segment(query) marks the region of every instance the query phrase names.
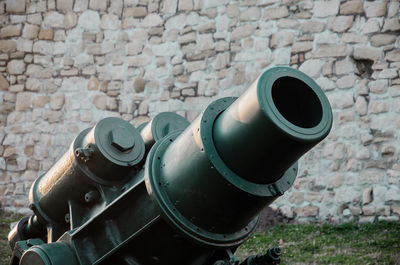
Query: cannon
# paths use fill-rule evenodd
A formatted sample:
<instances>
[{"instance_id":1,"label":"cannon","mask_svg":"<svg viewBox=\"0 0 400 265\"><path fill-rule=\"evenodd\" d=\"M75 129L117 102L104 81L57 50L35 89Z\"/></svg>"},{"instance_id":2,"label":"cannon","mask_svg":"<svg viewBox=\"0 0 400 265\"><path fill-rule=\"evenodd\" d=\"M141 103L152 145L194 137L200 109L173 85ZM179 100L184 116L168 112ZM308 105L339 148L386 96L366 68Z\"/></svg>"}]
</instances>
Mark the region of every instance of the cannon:
<instances>
[{"instance_id":1,"label":"cannon","mask_svg":"<svg viewBox=\"0 0 400 265\"><path fill-rule=\"evenodd\" d=\"M62 157L44 174L38 177L32 185L29 195L29 207L33 212L32 216L21 219L9 234L8 240L13 253L9 265L107 265L111 264L132 265L258 265L279 263L280 249L274 246L267 253L249 257L240 263L234 252L254 232L258 224L260 211L279 197L292 186L297 174L299 158L328 135L332 125L332 111L328 101L320 87L304 73L288 67L274 67L263 72L240 98L228 97L215 100L191 123L175 113L160 113L149 122L136 128L130 123L118 118L106 118L79 134Z\"/></svg>"}]
</instances>

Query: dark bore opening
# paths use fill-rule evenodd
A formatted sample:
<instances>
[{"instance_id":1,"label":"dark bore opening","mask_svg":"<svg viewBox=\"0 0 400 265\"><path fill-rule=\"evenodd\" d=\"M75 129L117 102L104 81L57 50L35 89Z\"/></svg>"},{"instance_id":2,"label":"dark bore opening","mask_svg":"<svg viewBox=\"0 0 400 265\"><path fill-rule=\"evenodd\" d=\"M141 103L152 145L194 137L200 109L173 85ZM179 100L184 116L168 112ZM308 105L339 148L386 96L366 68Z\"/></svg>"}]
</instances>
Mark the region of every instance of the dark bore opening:
<instances>
[{"instance_id":1,"label":"dark bore opening","mask_svg":"<svg viewBox=\"0 0 400 265\"><path fill-rule=\"evenodd\" d=\"M281 77L275 81L272 87L272 99L277 109L284 118L296 126L304 128L312 128L319 124L322 118L322 106L320 100L312 89L305 83L298 79L291 77Z\"/></svg>"}]
</instances>

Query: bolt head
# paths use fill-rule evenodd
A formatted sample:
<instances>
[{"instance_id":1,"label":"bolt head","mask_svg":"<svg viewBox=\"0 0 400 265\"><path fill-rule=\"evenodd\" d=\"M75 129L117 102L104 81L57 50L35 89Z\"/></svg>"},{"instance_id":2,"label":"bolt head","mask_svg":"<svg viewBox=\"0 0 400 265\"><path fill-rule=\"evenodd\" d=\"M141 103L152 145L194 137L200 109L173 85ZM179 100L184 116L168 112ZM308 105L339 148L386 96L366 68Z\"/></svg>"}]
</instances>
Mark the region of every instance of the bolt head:
<instances>
[{"instance_id":1,"label":"bolt head","mask_svg":"<svg viewBox=\"0 0 400 265\"><path fill-rule=\"evenodd\" d=\"M118 127L111 130L110 135L111 145L118 149L119 151L124 152L130 151L134 146L135 145L135 141L134 136L130 133L128 129L122 127Z\"/></svg>"}]
</instances>

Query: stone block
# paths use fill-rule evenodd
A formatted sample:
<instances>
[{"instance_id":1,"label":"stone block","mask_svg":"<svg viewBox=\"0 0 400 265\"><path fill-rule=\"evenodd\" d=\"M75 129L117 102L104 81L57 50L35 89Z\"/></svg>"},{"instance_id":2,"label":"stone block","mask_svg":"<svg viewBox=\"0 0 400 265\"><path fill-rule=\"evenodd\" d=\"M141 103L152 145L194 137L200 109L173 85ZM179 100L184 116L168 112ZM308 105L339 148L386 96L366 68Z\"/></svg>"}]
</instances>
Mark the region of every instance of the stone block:
<instances>
[{"instance_id":1,"label":"stone block","mask_svg":"<svg viewBox=\"0 0 400 265\"><path fill-rule=\"evenodd\" d=\"M259 20L260 16L260 8L258 7L249 7L249 8L245 10L240 13L240 20L243 21L255 21ZM287 15L288 17L288 14Z\"/></svg>"},{"instance_id":2,"label":"stone block","mask_svg":"<svg viewBox=\"0 0 400 265\"><path fill-rule=\"evenodd\" d=\"M66 29L70 29L75 27L77 23L77 15L73 12L67 12L64 17L64 28Z\"/></svg>"},{"instance_id":3,"label":"stone block","mask_svg":"<svg viewBox=\"0 0 400 265\"><path fill-rule=\"evenodd\" d=\"M26 75L33 78L51 78L52 76L52 69L50 68L44 68L38 65L31 64L27 66Z\"/></svg>"},{"instance_id":4,"label":"stone block","mask_svg":"<svg viewBox=\"0 0 400 265\"><path fill-rule=\"evenodd\" d=\"M193 0L179 0L178 5L178 11L192 11L194 7L193 2Z\"/></svg>"},{"instance_id":5,"label":"stone block","mask_svg":"<svg viewBox=\"0 0 400 265\"><path fill-rule=\"evenodd\" d=\"M270 20L284 18L289 16L289 11L287 7L285 6L280 6L282 7L267 8L263 10L263 18L266 20Z\"/></svg>"},{"instance_id":6,"label":"stone block","mask_svg":"<svg viewBox=\"0 0 400 265\"><path fill-rule=\"evenodd\" d=\"M297 217L313 217L318 216L319 210L320 209L316 206L305 206L307 207L296 208L294 209L294 213L295 213Z\"/></svg>"},{"instance_id":7,"label":"stone block","mask_svg":"<svg viewBox=\"0 0 400 265\"><path fill-rule=\"evenodd\" d=\"M24 27L22 34L22 38L23 37L27 39L33 39L37 38L40 28L36 25L29 24L25 24Z\"/></svg>"},{"instance_id":8,"label":"stone block","mask_svg":"<svg viewBox=\"0 0 400 265\"><path fill-rule=\"evenodd\" d=\"M376 46L376 47L383 46L391 44L395 42L396 38L394 35L388 34L376 34L372 36L370 42L371 40L371 45Z\"/></svg>"},{"instance_id":9,"label":"stone block","mask_svg":"<svg viewBox=\"0 0 400 265\"><path fill-rule=\"evenodd\" d=\"M52 95L50 99L50 108L53 110L59 110L63 107L65 100L65 95L62 93L56 93Z\"/></svg>"},{"instance_id":10,"label":"stone block","mask_svg":"<svg viewBox=\"0 0 400 265\"><path fill-rule=\"evenodd\" d=\"M78 12L82 12L87 10L88 8L88 1L90 0L75 0L74 8L73 11Z\"/></svg>"},{"instance_id":11,"label":"stone block","mask_svg":"<svg viewBox=\"0 0 400 265\"><path fill-rule=\"evenodd\" d=\"M30 40L21 38L17 41L17 51L26 52L32 53L30 52L32 52L33 42L34 41Z\"/></svg>"},{"instance_id":12,"label":"stone block","mask_svg":"<svg viewBox=\"0 0 400 265\"><path fill-rule=\"evenodd\" d=\"M291 192L289 196L289 199L288 199L290 203L298 205L302 204L304 201L304 194L305 193L301 192L293 191L295 192Z\"/></svg>"},{"instance_id":13,"label":"stone block","mask_svg":"<svg viewBox=\"0 0 400 265\"><path fill-rule=\"evenodd\" d=\"M15 75L19 75L24 73L25 69L25 64L23 60L12 60L8 62L7 67L7 72L10 74Z\"/></svg>"},{"instance_id":14,"label":"stone block","mask_svg":"<svg viewBox=\"0 0 400 265\"><path fill-rule=\"evenodd\" d=\"M287 31L280 31L278 32L273 34L271 38L270 45L271 48L276 48L288 46L292 45L294 40L294 37L292 33Z\"/></svg>"},{"instance_id":15,"label":"stone block","mask_svg":"<svg viewBox=\"0 0 400 265\"><path fill-rule=\"evenodd\" d=\"M3 53L11 53L15 51L16 51L16 42L12 40L0 40L0 52Z\"/></svg>"},{"instance_id":16,"label":"stone block","mask_svg":"<svg viewBox=\"0 0 400 265\"><path fill-rule=\"evenodd\" d=\"M189 73L197 71L206 69L207 65L205 61L194 61L186 63L186 69L187 73Z\"/></svg>"},{"instance_id":17,"label":"stone block","mask_svg":"<svg viewBox=\"0 0 400 265\"><path fill-rule=\"evenodd\" d=\"M55 31L51 28L47 29L41 29L39 33L39 37L38 35L39 40L53 40L54 32Z\"/></svg>"},{"instance_id":18,"label":"stone block","mask_svg":"<svg viewBox=\"0 0 400 265\"><path fill-rule=\"evenodd\" d=\"M0 74L0 91L4 91L8 90L9 84L9 83L4 76Z\"/></svg>"},{"instance_id":19,"label":"stone block","mask_svg":"<svg viewBox=\"0 0 400 265\"><path fill-rule=\"evenodd\" d=\"M21 35L21 32L22 28L21 24L16 24L18 25L9 25L1 28L0 31L0 38L4 38L17 37Z\"/></svg>"},{"instance_id":20,"label":"stone block","mask_svg":"<svg viewBox=\"0 0 400 265\"><path fill-rule=\"evenodd\" d=\"M364 12L362 2L359 0L350 0L352 1L347 1L343 2L340 6L340 14L344 15L357 14L361 14Z\"/></svg>"},{"instance_id":21,"label":"stone block","mask_svg":"<svg viewBox=\"0 0 400 265\"><path fill-rule=\"evenodd\" d=\"M292 54L301 53L308 52L306 51L311 51L313 47L312 42L308 41L303 41L301 42L297 42L292 45Z\"/></svg>"},{"instance_id":22,"label":"stone block","mask_svg":"<svg viewBox=\"0 0 400 265\"><path fill-rule=\"evenodd\" d=\"M371 1L373 2L367 1L364 4L364 10L367 17L380 17L385 16L386 12L386 7L387 1L379 2Z\"/></svg>"},{"instance_id":23,"label":"stone block","mask_svg":"<svg viewBox=\"0 0 400 265\"><path fill-rule=\"evenodd\" d=\"M400 30L400 26L399 19L397 18L393 18L389 19L386 19L384 24L383 27L382 32L395 32Z\"/></svg>"},{"instance_id":24,"label":"stone block","mask_svg":"<svg viewBox=\"0 0 400 265\"><path fill-rule=\"evenodd\" d=\"M46 13L44 17L44 25L48 28L64 28L64 15L55 11L51 11L47 13Z\"/></svg>"},{"instance_id":25,"label":"stone block","mask_svg":"<svg viewBox=\"0 0 400 265\"><path fill-rule=\"evenodd\" d=\"M177 8L177 4L178 0L166 0L162 2L161 8L161 12L164 14L168 15L172 15L176 13Z\"/></svg>"},{"instance_id":26,"label":"stone block","mask_svg":"<svg viewBox=\"0 0 400 265\"><path fill-rule=\"evenodd\" d=\"M15 106L15 110L18 111L24 111L30 108L31 104L31 93L27 92L21 92L17 94L17 96Z\"/></svg>"},{"instance_id":27,"label":"stone block","mask_svg":"<svg viewBox=\"0 0 400 265\"><path fill-rule=\"evenodd\" d=\"M106 11L107 7L107 2L109 1L101 0L90 0L89 3L89 9L101 11Z\"/></svg>"},{"instance_id":28,"label":"stone block","mask_svg":"<svg viewBox=\"0 0 400 265\"><path fill-rule=\"evenodd\" d=\"M363 191L362 200L363 205L371 203L373 200L373 187L370 187L368 188Z\"/></svg>"},{"instance_id":29,"label":"stone block","mask_svg":"<svg viewBox=\"0 0 400 265\"><path fill-rule=\"evenodd\" d=\"M141 27L148 28L160 26L164 23L163 19L157 14L155 13L151 13L146 16L140 24Z\"/></svg>"},{"instance_id":30,"label":"stone block","mask_svg":"<svg viewBox=\"0 0 400 265\"><path fill-rule=\"evenodd\" d=\"M99 13L91 10L85 10L79 17L78 22L78 26L79 26L85 30L92 32L96 32L99 31L100 23L100 18Z\"/></svg>"},{"instance_id":31,"label":"stone block","mask_svg":"<svg viewBox=\"0 0 400 265\"><path fill-rule=\"evenodd\" d=\"M316 33L321 32L323 31L325 27L325 23L315 20L306 20L305 22L301 23L300 28L300 30L306 33Z\"/></svg>"},{"instance_id":32,"label":"stone block","mask_svg":"<svg viewBox=\"0 0 400 265\"><path fill-rule=\"evenodd\" d=\"M376 170L369 169L360 172L357 178L358 180L358 184L362 185L367 184L378 184L383 182L384 178L384 172L383 172Z\"/></svg>"},{"instance_id":33,"label":"stone block","mask_svg":"<svg viewBox=\"0 0 400 265\"><path fill-rule=\"evenodd\" d=\"M342 45L321 45L316 51L313 55L313 57L317 58L336 57L342 57L346 56L346 46Z\"/></svg>"},{"instance_id":34,"label":"stone block","mask_svg":"<svg viewBox=\"0 0 400 265\"><path fill-rule=\"evenodd\" d=\"M73 5L73 0L57 0L56 2L56 6L57 10L64 12L71 11L72 11Z\"/></svg>"},{"instance_id":35,"label":"stone block","mask_svg":"<svg viewBox=\"0 0 400 265\"><path fill-rule=\"evenodd\" d=\"M333 0L329 0L331 1L318 1L314 2L314 6L312 11L314 17L322 18L325 17L334 16L338 13L339 9L339 1Z\"/></svg>"},{"instance_id":36,"label":"stone block","mask_svg":"<svg viewBox=\"0 0 400 265\"><path fill-rule=\"evenodd\" d=\"M341 33L346 31L353 26L353 16L338 16L331 20L329 27L329 29L332 31Z\"/></svg>"},{"instance_id":37,"label":"stone block","mask_svg":"<svg viewBox=\"0 0 400 265\"><path fill-rule=\"evenodd\" d=\"M361 116L366 115L368 110L368 106L367 102L364 97L358 96L355 105L355 110L357 114Z\"/></svg>"},{"instance_id":38,"label":"stone block","mask_svg":"<svg viewBox=\"0 0 400 265\"><path fill-rule=\"evenodd\" d=\"M95 107L101 110L105 110L107 106L107 96L103 94L96 94L93 99L93 103Z\"/></svg>"},{"instance_id":39,"label":"stone block","mask_svg":"<svg viewBox=\"0 0 400 265\"><path fill-rule=\"evenodd\" d=\"M24 0L8 0L6 4L6 12L10 14L17 13L24 13L25 11L26 5L26 1Z\"/></svg>"},{"instance_id":40,"label":"stone block","mask_svg":"<svg viewBox=\"0 0 400 265\"><path fill-rule=\"evenodd\" d=\"M117 15L113 14L106 14L102 16L101 21L100 28L106 30L116 30L120 28L120 25L121 23Z\"/></svg>"},{"instance_id":41,"label":"stone block","mask_svg":"<svg viewBox=\"0 0 400 265\"><path fill-rule=\"evenodd\" d=\"M242 39L253 35L254 31L254 27L252 25L248 24L247 25L236 27L232 32L230 36L230 40L233 41Z\"/></svg>"},{"instance_id":42,"label":"stone block","mask_svg":"<svg viewBox=\"0 0 400 265\"><path fill-rule=\"evenodd\" d=\"M321 60L317 59L308 59L310 60L306 60L299 68L299 70L305 73L311 77L315 77L314 78L318 77L321 73L322 67L324 64L325 63Z\"/></svg>"},{"instance_id":43,"label":"stone block","mask_svg":"<svg viewBox=\"0 0 400 265\"><path fill-rule=\"evenodd\" d=\"M385 57L385 61L398 62L400 62L400 48L396 48L398 49L395 49L387 53Z\"/></svg>"},{"instance_id":44,"label":"stone block","mask_svg":"<svg viewBox=\"0 0 400 265\"><path fill-rule=\"evenodd\" d=\"M49 103L50 100L48 96L43 96L39 95L35 97L32 101L32 106L35 108L43 108L48 103Z\"/></svg>"},{"instance_id":45,"label":"stone block","mask_svg":"<svg viewBox=\"0 0 400 265\"><path fill-rule=\"evenodd\" d=\"M377 61L381 59L382 57L382 49L369 47L357 47L354 49L353 56L354 58L360 60L368 60Z\"/></svg>"}]
</instances>

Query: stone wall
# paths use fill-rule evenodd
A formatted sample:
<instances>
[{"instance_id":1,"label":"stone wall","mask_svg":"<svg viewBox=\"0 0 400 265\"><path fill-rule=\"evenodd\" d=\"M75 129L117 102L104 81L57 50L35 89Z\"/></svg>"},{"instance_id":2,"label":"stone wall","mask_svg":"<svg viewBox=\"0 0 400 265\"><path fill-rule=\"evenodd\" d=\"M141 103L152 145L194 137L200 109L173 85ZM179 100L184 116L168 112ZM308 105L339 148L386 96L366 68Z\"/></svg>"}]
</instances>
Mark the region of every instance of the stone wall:
<instances>
[{"instance_id":1,"label":"stone wall","mask_svg":"<svg viewBox=\"0 0 400 265\"><path fill-rule=\"evenodd\" d=\"M301 159L299 175L293 188L272 205L285 215L298 221L324 221L341 222L355 219L360 222L371 222L378 219L398 221L400 213L400 164L399 160L400 96L399 1L364 1L254 0L240 1L218 0L9 0L0 2L0 193L2 207L11 210L26 211L28 189L38 174L45 172L61 156L78 132L109 116L118 116L137 125L163 111L175 111L191 120L214 99L242 93L264 68L277 65L289 65L310 75L326 92L334 110L334 127L329 137Z\"/></svg>"}]
</instances>

